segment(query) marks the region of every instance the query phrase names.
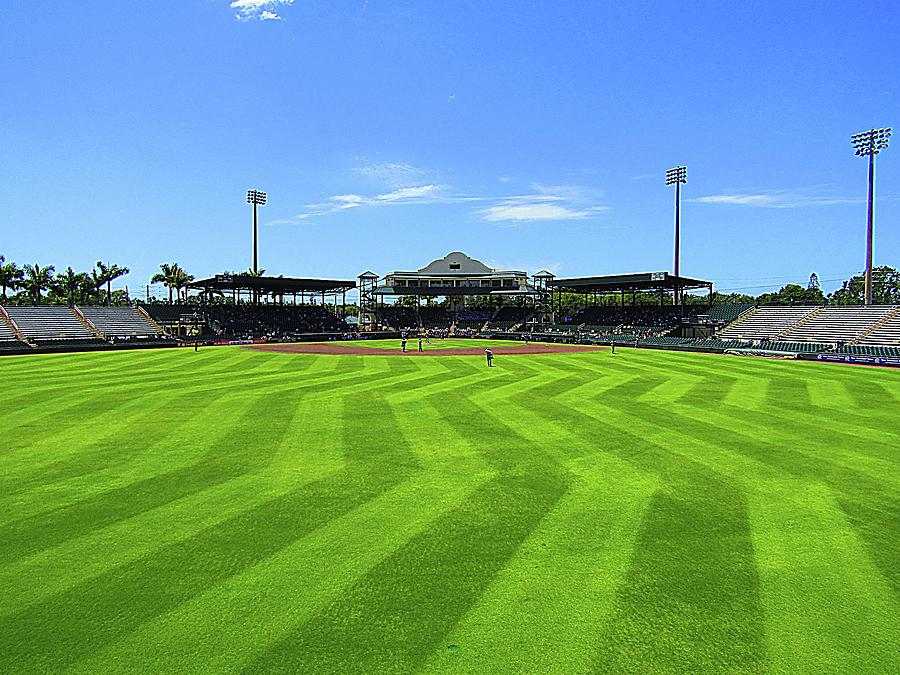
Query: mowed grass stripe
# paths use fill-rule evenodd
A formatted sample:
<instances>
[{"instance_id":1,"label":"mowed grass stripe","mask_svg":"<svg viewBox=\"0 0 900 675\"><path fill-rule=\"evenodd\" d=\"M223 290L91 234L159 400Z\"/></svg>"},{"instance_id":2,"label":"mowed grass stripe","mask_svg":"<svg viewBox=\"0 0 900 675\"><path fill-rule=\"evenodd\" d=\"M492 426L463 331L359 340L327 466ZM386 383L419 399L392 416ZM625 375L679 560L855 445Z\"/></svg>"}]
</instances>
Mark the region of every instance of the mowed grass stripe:
<instances>
[{"instance_id":1,"label":"mowed grass stripe","mask_svg":"<svg viewBox=\"0 0 900 675\"><path fill-rule=\"evenodd\" d=\"M12 666L53 670L69 666L91 654L95 650L133 631L137 626L177 606L211 586L238 573L289 545L295 540L403 481L417 468L414 456L391 432L391 410L373 395L353 402L363 404L365 411L351 417L355 423L344 427L348 456L345 470L258 505L217 526L204 530L190 539L172 545L143 560L124 566L23 612L0 619L0 669ZM365 447L357 441L367 437ZM271 442L260 446L271 450Z\"/></svg>"},{"instance_id":2,"label":"mowed grass stripe","mask_svg":"<svg viewBox=\"0 0 900 675\"><path fill-rule=\"evenodd\" d=\"M537 448L505 426L499 418L481 411L464 396L430 396L429 403L500 474L472 493L464 504L440 517L435 523L370 572L332 605L260 656L247 670L266 670L289 671L312 669L325 672L404 670L420 668L431 652L442 646L444 636L477 599L527 535L562 496L569 482L565 471ZM525 449L524 453L508 453L509 444Z\"/></svg>"},{"instance_id":3,"label":"mowed grass stripe","mask_svg":"<svg viewBox=\"0 0 900 675\"><path fill-rule=\"evenodd\" d=\"M495 411L514 431L533 444L544 447L566 465L573 478L567 492L524 541L478 601L445 639L457 649L437 649L426 663L426 671L489 672L501 670L521 672L591 672L596 646L612 611L618 588L629 568L633 544L645 510L659 482L592 444L584 444L566 423L543 424L542 411L547 398L584 387L584 379L596 381L594 373L569 370L566 375L519 392L505 392L499 398L496 391L484 392L475 399L481 408ZM548 364L538 362L543 369L554 371Z\"/></svg>"},{"instance_id":4,"label":"mowed grass stripe","mask_svg":"<svg viewBox=\"0 0 900 675\"><path fill-rule=\"evenodd\" d=\"M828 489L815 483L800 484L796 481L784 481L781 485L768 483L765 490L754 490L749 494L754 547L762 585L762 598L766 614L767 646L772 669L781 672L835 672L880 673L896 672L900 639L900 600L867 555L865 546Z\"/></svg>"},{"instance_id":5,"label":"mowed grass stripe","mask_svg":"<svg viewBox=\"0 0 900 675\"><path fill-rule=\"evenodd\" d=\"M891 409L900 389L896 372L642 350L500 358L490 371L479 357L404 358L273 354L226 348L210 350L71 355L64 359L0 361L8 388L0 399L25 405L20 415L0 411L0 420L32 423L42 417L27 407L28 396L48 411L79 405L74 391L95 403L107 393L129 401L127 425L152 438L95 453L107 422L96 410L69 419L87 443L47 443L29 465L26 432L6 433L16 464L8 485L31 486L10 497L18 515L48 512L196 464L258 396L297 397L291 420L275 438L259 437L283 411L263 412L242 439L248 470L87 530L0 566L0 670L255 670L270 664L311 669L541 670L732 669L795 671L810 663L821 669L897 670L897 591L888 578L898 566L894 441L899 435ZM139 403L187 396L205 394L209 406L160 430ZM506 511L489 499L515 486L545 491L520 519L518 492ZM45 415L49 439L60 432L59 417ZM702 593L690 591L688 580L703 577L709 586ZM715 544L679 533L691 524ZM729 602L736 607L732 627L721 615ZM41 461L58 472L40 480ZM314 660L340 639L338 653ZM465 597L446 597L447 582ZM743 565L750 558L756 583Z\"/></svg>"},{"instance_id":6,"label":"mowed grass stripe","mask_svg":"<svg viewBox=\"0 0 900 675\"><path fill-rule=\"evenodd\" d=\"M729 434L733 434L727 424L719 428L718 434L712 432L707 419L716 413L691 409L692 414L706 418L702 421L689 418L684 415L674 415L665 410L658 409L654 411L636 412L630 415L629 427L640 431L643 437L649 440L656 438L682 453L706 461L717 469L732 474L750 493L782 484L778 477L791 475L791 471L783 472L784 467L760 462L756 456L749 461L731 462L728 455L733 454L740 440L729 440ZM852 598L852 604L845 595L845 612L866 613L870 607L883 606L882 599L866 595L858 588L859 593ZM765 498L783 504L792 504L792 492L774 494L766 493ZM830 560L834 570L839 570L847 564L846 559L836 555ZM885 623L875 620L870 628L875 634L884 635L886 631ZM833 650L840 650L839 644L826 645L826 638L821 636L818 645L819 650L829 645ZM857 560L865 559L866 555L861 548L854 553ZM883 585L887 582L877 575L872 582ZM827 538L834 535L822 529L818 536ZM724 441L713 443L702 440L724 437ZM706 460L699 456L703 448L710 454ZM793 485L795 490L804 484L798 479ZM769 645L779 637L769 635ZM890 558L891 550L889 545L884 555ZM696 431L697 424L705 427L701 432ZM870 562L866 564L870 570L876 569ZM651 430L654 426L658 428L658 433ZM834 522L832 518L824 522ZM740 454L733 459L739 460Z\"/></svg>"},{"instance_id":7,"label":"mowed grass stripe","mask_svg":"<svg viewBox=\"0 0 900 675\"><path fill-rule=\"evenodd\" d=\"M653 670L664 666L693 671L714 668L751 669L760 666L764 657L762 619L746 506L739 485L699 463L669 452L665 447L648 442L637 431L609 426L606 416L587 416L562 402L551 401L538 409L550 419L565 423L579 435L660 479L660 490L653 497L638 535L627 580L619 593L615 612L601 640L594 667L606 671L629 670L629 664L640 663ZM611 398L603 394L605 404L619 410L638 404L637 396Z\"/></svg>"},{"instance_id":8,"label":"mowed grass stripe","mask_svg":"<svg viewBox=\"0 0 900 675\"><path fill-rule=\"evenodd\" d=\"M253 661L259 653L326 608L361 577L447 511L461 504L479 486L495 472L466 444L447 446L446 439L454 433L412 389L386 393L392 405L402 404L407 414L395 418L400 436L419 441L414 451L422 468L391 489L304 536L276 554L190 600L101 651L96 656L78 663L78 668L93 671L116 670L138 663L162 673L174 670L230 670ZM443 379L445 391L465 388L465 381ZM330 396L319 399L325 413L330 412ZM445 372L444 366L429 364L424 370ZM277 590L271 587L273 578L280 580Z\"/></svg>"}]
</instances>

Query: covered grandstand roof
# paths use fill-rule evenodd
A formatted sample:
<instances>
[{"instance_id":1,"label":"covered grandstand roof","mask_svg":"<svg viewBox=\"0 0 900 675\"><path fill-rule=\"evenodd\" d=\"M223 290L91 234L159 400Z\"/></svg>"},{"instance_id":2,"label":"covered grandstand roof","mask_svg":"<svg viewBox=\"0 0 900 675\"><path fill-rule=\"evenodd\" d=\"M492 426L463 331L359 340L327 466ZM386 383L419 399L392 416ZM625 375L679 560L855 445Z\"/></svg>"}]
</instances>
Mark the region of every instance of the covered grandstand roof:
<instances>
[{"instance_id":1,"label":"covered grandstand roof","mask_svg":"<svg viewBox=\"0 0 900 675\"><path fill-rule=\"evenodd\" d=\"M638 273L557 279L549 281L549 287L578 292L612 292L636 290L672 290L679 289L684 290L696 288L712 288L714 282L693 278L673 275L666 272L648 272Z\"/></svg>"},{"instance_id":2,"label":"covered grandstand roof","mask_svg":"<svg viewBox=\"0 0 900 675\"><path fill-rule=\"evenodd\" d=\"M275 277L244 275L222 274L207 278L193 281L188 286L192 288L201 288L207 290L252 290L278 294L283 293L322 292L328 293L335 292L342 292L356 287L356 281L305 278Z\"/></svg>"}]
</instances>

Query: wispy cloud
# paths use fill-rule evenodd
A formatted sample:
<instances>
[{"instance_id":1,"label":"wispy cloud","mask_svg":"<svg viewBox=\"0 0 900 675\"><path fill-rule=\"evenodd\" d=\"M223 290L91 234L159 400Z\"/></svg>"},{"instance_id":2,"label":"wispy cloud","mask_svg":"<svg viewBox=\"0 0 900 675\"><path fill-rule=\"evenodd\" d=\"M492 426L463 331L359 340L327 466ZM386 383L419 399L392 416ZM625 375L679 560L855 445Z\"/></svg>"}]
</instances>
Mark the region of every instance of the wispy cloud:
<instances>
[{"instance_id":1,"label":"wispy cloud","mask_svg":"<svg viewBox=\"0 0 900 675\"><path fill-rule=\"evenodd\" d=\"M344 194L332 196L323 202L306 205L304 211L289 219L272 221L272 224L280 224L297 223L311 218L325 216L351 209L367 206L382 206L389 205L434 203L448 201L456 201L458 198L446 194L446 187L438 184L428 184L424 185L403 187L377 195Z\"/></svg>"},{"instance_id":2,"label":"wispy cloud","mask_svg":"<svg viewBox=\"0 0 900 675\"><path fill-rule=\"evenodd\" d=\"M497 203L476 212L480 219L490 222L503 222L514 224L530 221L550 221L579 220L591 217L609 209L609 207L595 204L602 194L599 190L573 185L545 185L533 182L531 194L521 195L496 199Z\"/></svg>"},{"instance_id":3,"label":"wispy cloud","mask_svg":"<svg viewBox=\"0 0 900 675\"><path fill-rule=\"evenodd\" d=\"M861 199L851 199L825 194L817 187L792 190L770 190L736 191L704 196L688 200L693 203L787 209L792 208L818 207L861 203Z\"/></svg>"},{"instance_id":4,"label":"wispy cloud","mask_svg":"<svg viewBox=\"0 0 900 675\"><path fill-rule=\"evenodd\" d=\"M436 178L436 173L402 162L374 162L362 157L355 157L359 165L352 169L352 173L387 187L384 191L369 194L352 192L333 195L319 202L304 205L303 210L291 218L273 221L269 224L294 224L354 209L373 207L431 204L479 204L479 208L471 213L476 219L493 223L504 223L511 226L530 221L558 221L587 219L609 209L597 203L603 191L576 185L546 185L532 182L527 193L507 196L501 195L462 193Z\"/></svg>"},{"instance_id":5,"label":"wispy cloud","mask_svg":"<svg viewBox=\"0 0 900 675\"><path fill-rule=\"evenodd\" d=\"M277 12L281 7L293 5L294 0L233 0L230 4L231 9L236 10L235 18L240 21L245 22L254 20L265 21L282 21L285 19Z\"/></svg>"},{"instance_id":6,"label":"wispy cloud","mask_svg":"<svg viewBox=\"0 0 900 675\"><path fill-rule=\"evenodd\" d=\"M490 207L481 211L482 219L490 222L507 221L572 220L588 217L588 212L575 210L564 206L544 203L534 203L530 204L502 204Z\"/></svg>"},{"instance_id":7,"label":"wispy cloud","mask_svg":"<svg viewBox=\"0 0 900 675\"><path fill-rule=\"evenodd\" d=\"M642 174L631 177L631 180L644 180L652 178L656 177L655 176L655 174Z\"/></svg>"},{"instance_id":8,"label":"wispy cloud","mask_svg":"<svg viewBox=\"0 0 900 675\"><path fill-rule=\"evenodd\" d=\"M407 163L399 162L373 162L361 156L355 158L360 164L352 170L356 174L381 181L386 185L395 188L404 186L427 179L429 175L425 170Z\"/></svg>"}]
</instances>

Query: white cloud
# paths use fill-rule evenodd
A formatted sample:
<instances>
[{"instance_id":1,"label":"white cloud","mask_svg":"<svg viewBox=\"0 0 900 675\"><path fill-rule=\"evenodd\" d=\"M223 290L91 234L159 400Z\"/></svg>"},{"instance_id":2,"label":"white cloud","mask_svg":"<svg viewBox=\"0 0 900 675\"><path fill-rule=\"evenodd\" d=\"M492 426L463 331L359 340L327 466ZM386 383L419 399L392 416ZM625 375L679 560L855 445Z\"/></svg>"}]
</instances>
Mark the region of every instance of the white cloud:
<instances>
[{"instance_id":1,"label":"white cloud","mask_svg":"<svg viewBox=\"0 0 900 675\"><path fill-rule=\"evenodd\" d=\"M572 220L584 218L591 214L586 211L579 211L555 204L541 203L533 203L529 204L502 204L490 207L480 212L482 219L490 222L507 221Z\"/></svg>"},{"instance_id":2,"label":"white cloud","mask_svg":"<svg viewBox=\"0 0 900 675\"><path fill-rule=\"evenodd\" d=\"M773 208L795 208L823 206L829 206L860 203L862 199L852 199L836 197L822 194L817 189L803 189L791 191L785 190L773 191L738 192L726 193L705 196L689 200L694 203Z\"/></svg>"},{"instance_id":3,"label":"white cloud","mask_svg":"<svg viewBox=\"0 0 900 675\"><path fill-rule=\"evenodd\" d=\"M371 162L362 157L356 157L361 164L352 170L355 174L374 179L391 189L373 194L346 193L334 195L320 202L305 205L302 212L291 218L272 222L281 224L298 223L313 218L326 216L355 208L404 205L481 203L484 207L472 213L479 220L513 225L528 221L557 221L589 218L610 208L596 204L602 191L573 185L546 185L532 183L531 192L512 196L468 194L453 191L450 186L433 180L427 183L425 179L431 173L402 162Z\"/></svg>"},{"instance_id":4,"label":"white cloud","mask_svg":"<svg viewBox=\"0 0 900 675\"><path fill-rule=\"evenodd\" d=\"M391 192L377 196L374 200L376 202L389 202L404 201L433 198L438 196L441 190L441 186L434 184L427 185L399 188Z\"/></svg>"},{"instance_id":5,"label":"white cloud","mask_svg":"<svg viewBox=\"0 0 900 675\"><path fill-rule=\"evenodd\" d=\"M427 175L424 170L409 164L400 162L373 162L363 157L355 157L361 164L353 169L354 173L370 178L379 180L391 187L398 188L421 180Z\"/></svg>"},{"instance_id":6,"label":"white cloud","mask_svg":"<svg viewBox=\"0 0 900 675\"><path fill-rule=\"evenodd\" d=\"M278 12L279 7L289 6L293 4L294 0L233 0L230 4L230 8L236 10L235 18L240 21L245 22L253 20L266 21L282 21L283 17Z\"/></svg>"}]
</instances>

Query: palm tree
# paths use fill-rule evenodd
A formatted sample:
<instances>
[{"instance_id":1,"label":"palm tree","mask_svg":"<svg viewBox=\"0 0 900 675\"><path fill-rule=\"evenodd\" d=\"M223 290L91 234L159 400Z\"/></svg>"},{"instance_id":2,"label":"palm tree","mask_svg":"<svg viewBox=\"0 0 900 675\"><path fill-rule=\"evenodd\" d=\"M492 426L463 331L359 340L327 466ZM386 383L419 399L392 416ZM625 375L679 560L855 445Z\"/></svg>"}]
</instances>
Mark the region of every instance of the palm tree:
<instances>
[{"instance_id":1,"label":"palm tree","mask_svg":"<svg viewBox=\"0 0 900 675\"><path fill-rule=\"evenodd\" d=\"M69 305L75 304L75 297L81 298L83 291L86 287L90 287L91 281L87 274L75 272L72 267L67 267L66 271L57 275L54 281L54 286L57 293L66 297Z\"/></svg>"},{"instance_id":2,"label":"palm tree","mask_svg":"<svg viewBox=\"0 0 900 675\"><path fill-rule=\"evenodd\" d=\"M5 302L7 298L7 289L11 290L15 290L21 286L21 281L23 277L23 270L19 268L14 262L5 262L5 257L0 254L0 286L2 286L2 297Z\"/></svg>"},{"instance_id":3,"label":"palm tree","mask_svg":"<svg viewBox=\"0 0 900 675\"><path fill-rule=\"evenodd\" d=\"M103 279L107 286L107 306L111 301L111 281L122 276L126 275L131 271L126 267L120 267L116 264L110 263L105 264L101 261L97 261L96 266L100 271L99 277Z\"/></svg>"},{"instance_id":4,"label":"palm tree","mask_svg":"<svg viewBox=\"0 0 900 675\"><path fill-rule=\"evenodd\" d=\"M49 289L53 283L53 274L55 267L51 265L42 267L36 263L33 265L26 265L24 269L25 277L21 286L29 295L35 304L40 304L41 296L42 291Z\"/></svg>"},{"instance_id":5,"label":"palm tree","mask_svg":"<svg viewBox=\"0 0 900 675\"><path fill-rule=\"evenodd\" d=\"M88 276L88 279L91 291L96 295L98 304L102 304L101 289L105 280L101 272L98 272L96 268L91 270Z\"/></svg>"},{"instance_id":6,"label":"palm tree","mask_svg":"<svg viewBox=\"0 0 900 675\"><path fill-rule=\"evenodd\" d=\"M164 263L160 265L160 272L156 274L151 278L150 283L162 283L168 288L169 296L169 303L172 304L172 296L175 286L175 282L181 270L180 265L176 262L174 263Z\"/></svg>"},{"instance_id":7,"label":"palm tree","mask_svg":"<svg viewBox=\"0 0 900 675\"><path fill-rule=\"evenodd\" d=\"M183 300L187 301L187 291L186 286L196 278L189 274L183 269L179 267L175 276L174 281L175 288L179 291L179 294L183 293Z\"/></svg>"}]
</instances>

